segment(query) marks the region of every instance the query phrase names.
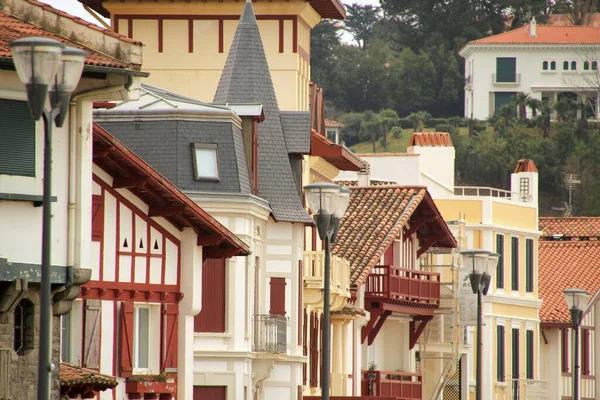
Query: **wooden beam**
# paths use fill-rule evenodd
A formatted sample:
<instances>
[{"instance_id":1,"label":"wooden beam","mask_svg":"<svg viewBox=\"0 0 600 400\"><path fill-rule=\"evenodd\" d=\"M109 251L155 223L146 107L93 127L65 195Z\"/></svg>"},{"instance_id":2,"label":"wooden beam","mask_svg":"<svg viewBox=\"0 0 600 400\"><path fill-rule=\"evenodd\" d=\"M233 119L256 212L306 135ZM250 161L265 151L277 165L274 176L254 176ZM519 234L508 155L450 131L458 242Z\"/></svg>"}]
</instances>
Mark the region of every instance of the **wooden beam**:
<instances>
[{"instance_id":1,"label":"wooden beam","mask_svg":"<svg viewBox=\"0 0 600 400\"><path fill-rule=\"evenodd\" d=\"M204 259L211 258L229 258L235 256L239 254L239 250L235 249L228 249L210 248L211 247L203 249L203 257Z\"/></svg>"},{"instance_id":2,"label":"wooden beam","mask_svg":"<svg viewBox=\"0 0 600 400\"><path fill-rule=\"evenodd\" d=\"M404 232L403 237L403 241L406 241L409 237L415 233L424 225L428 223L434 222L439 218L435 215L430 216L422 216L416 217L410 221L411 225L409 229Z\"/></svg>"},{"instance_id":3,"label":"wooden beam","mask_svg":"<svg viewBox=\"0 0 600 400\"><path fill-rule=\"evenodd\" d=\"M166 217L183 213L186 209L186 205L177 205L175 206L151 206L149 209L148 216L153 217Z\"/></svg>"},{"instance_id":4,"label":"wooden beam","mask_svg":"<svg viewBox=\"0 0 600 400\"><path fill-rule=\"evenodd\" d=\"M142 188L148 183L149 179L148 177L131 177L127 178L115 178L113 181L113 188L125 188L129 189L136 188Z\"/></svg>"},{"instance_id":5,"label":"wooden beam","mask_svg":"<svg viewBox=\"0 0 600 400\"><path fill-rule=\"evenodd\" d=\"M377 321L377 322L373 328L369 333L368 338L368 345L372 345L378 333L379 332L388 316L393 312L389 311L384 311Z\"/></svg>"},{"instance_id":6,"label":"wooden beam","mask_svg":"<svg viewBox=\"0 0 600 400\"><path fill-rule=\"evenodd\" d=\"M370 319L366 326L363 327L361 331L361 343L365 343L364 342L369 335L369 334L376 322L378 317L384 313L384 311L380 309L371 309L370 311L369 309L370 315Z\"/></svg>"},{"instance_id":7,"label":"wooden beam","mask_svg":"<svg viewBox=\"0 0 600 400\"><path fill-rule=\"evenodd\" d=\"M110 147L103 147L95 148L93 151L93 159L99 159L107 157L108 155L114 151L114 147L112 146L108 146Z\"/></svg>"},{"instance_id":8,"label":"wooden beam","mask_svg":"<svg viewBox=\"0 0 600 400\"><path fill-rule=\"evenodd\" d=\"M429 321L434 317L429 316L427 317L423 317L417 320L414 319L410 321L409 330L410 335L409 342L409 349L413 349L415 345L426 326ZM417 321L421 321L417 327L416 323Z\"/></svg>"},{"instance_id":9,"label":"wooden beam","mask_svg":"<svg viewBox=\"0 0 600 400\"><path fill-rule=\"evenodd\" d=\"M418 258L424 253L432 246L438 241L446 237L445 233L440 235L430 236L426 236L424 239L425 241L421 246L417 252L417 258Z\"/></svg>"},{"instance_id":10,"label":"wooden beam","mask_svg":"<svg viewBox=\"0 0 600 400\"><path fill-rule=\"evenodd\" d=\"M216 246L220 244L224 239L224 237L219 235L207 236L209 235L198 235L197 240L197 245L200 246Z\"/></svg>"}]
</instances>

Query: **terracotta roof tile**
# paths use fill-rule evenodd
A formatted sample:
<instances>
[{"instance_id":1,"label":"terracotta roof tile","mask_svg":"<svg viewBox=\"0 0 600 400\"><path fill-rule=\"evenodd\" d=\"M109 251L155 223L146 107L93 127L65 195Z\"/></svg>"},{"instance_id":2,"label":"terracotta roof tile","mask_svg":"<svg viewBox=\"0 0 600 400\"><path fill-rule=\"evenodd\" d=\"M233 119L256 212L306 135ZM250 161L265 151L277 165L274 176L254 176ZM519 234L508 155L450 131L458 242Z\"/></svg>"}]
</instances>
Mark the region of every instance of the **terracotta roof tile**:
<instances>
[{"instance_id":1,"label":"terracotta roof tile","mask_svg":"<svg viewBox=\"0 0 600 400\"><path fill-rule=\"evenodd\" d=\"M114 377L100 373L94 370L75 366L67 363L60 363L60 384L62 390L66 390L73 391L79 389L84 390L102 391L117 386L117 382Z\"/></svg>"},{"instance_id":2,"label":"terracotta roof tile","mask_svg":"<svg viewBox=\"0 0 600 400\"><path fill-rule=\"evenodd\" d=\"M371 179L370 182L370 186L382 186L397 185L397 181L385 180L381 180ZM342 186L358 186L358 181L356 180L335 180L334 183L335 183Z\"/></svg>"},{"instance_id":3,"label":"terracotta roof tile","mask_svg":"<svg viewBox=\"0 0 600 400\"><path fill-rule=\"evenodd\" d=\"M364 316L366 315L364 310L358 307L348 304L346 304L341 310L333 311L331 311L331 315L336 315L355 316Z\"/></svg>"},{"instance_id":4,"label":"terracotta roof tile","mask_svg":"<svg viewBox=\"0 0 600 400\"><path fill-rule=\"evenodd\" d=\"M541 217L539 220L539 229L543 232L542 236L564 235L564 239L584 237L582 238L600 237L600 217L571 217L565 218Z\"/></svg>"},{"instance_id":5,"label":"terracotta roof tile","mask_svg":"<svg viewBox=\"0 0 600 400\"><path fill-rule=\"evenodd\" d=\"M518 161L514 171L514 173L525 172L538 172L537 168L535 164L532 160L528 159L520 159Z\"/></svg>"},{"instance_id":6,"label":"terracotta roof tile","mask_svg":"<svg viewBox=\"0 0 600 400\"><path fill-rule=\"evenodd\" d=\"M408 146L435 147L452 147L453 145L449 132L413 132Z\"/></svg>"},{"instance_id":7,"label":"terracotta roof tile","mask_svg":"<svg viewBox=\"0 0 600 400\"><path fill-rule=\"evenodd\" d=\"M325 126L328 127L334 127L343 128L345 125L343 123L333 120L325 118Z\"/></svg>"},{"instance_id":8,"label":"terracotta roof tile","mask_svg":"<svg viewBox=\"0 0 600 400\"><path fill-rule=\"evenodd\" d=\"M569 288L577 288L586 290L593 296L600 287L600 241L539 241L539 296L543 301L540 311L540 318L542 322L559 323L570 322L570 315L563 297L562 290Z\"/></svg>"},{"instance_id":9,"label":"terracotta roof tile","mask_svg":"<svg viewBox=\"0 0 600 400\"><path fill-rule=\"evenodd\" d=\"M589 26L561 26L557 25L551 26L538 24L536 28L536 36L532 37L529 33L529 25L528 25L502 33L469 42L468 44L600 44L600 28Z\"/></svg>"},{"instance_id":10,"label":"terracotta roof tile","mask_svg":"<svg viewBox=\"0 0 600 400\"><path fill-rule=\"evenodd\" d=\"M422 232L428 230L441 237L434 246L441 247L456 247L456 242L426 189L422 187L382 186L372 186L368 187L351 187L352 191L347 210L342 219L337 239L331 252L348 260L351 265L351 285L356 286L362 284L372 268L378 264L382 255L389 246L401 233L403 228L409 224L412 216L416 214L433 215L439 217L434 221L427 224L416 233L418 238Z\"/></svg>"}]
</instances>

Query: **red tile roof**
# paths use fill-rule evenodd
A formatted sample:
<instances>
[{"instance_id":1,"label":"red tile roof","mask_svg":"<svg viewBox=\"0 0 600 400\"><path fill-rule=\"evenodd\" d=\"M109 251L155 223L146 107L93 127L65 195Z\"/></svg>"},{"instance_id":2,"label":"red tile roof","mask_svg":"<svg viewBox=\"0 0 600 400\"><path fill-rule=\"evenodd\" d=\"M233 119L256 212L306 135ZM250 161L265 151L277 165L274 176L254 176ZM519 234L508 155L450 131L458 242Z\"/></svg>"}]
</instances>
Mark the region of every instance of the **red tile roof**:
<instances>
[{"instance_id":1,"label":"red tile roof","mask_svg":"<svg viewBox=\"0 0 600 400\"><path fill-rule=\"evenodd\" d=\"M79 367L66 363L60 363L60 378L61 394L68 394L74 397L89 395L93 392L102 391L117 386L117 382L115 378L90 369Z\"/></svg>"},{"instance_id":2,"label":"red tile roof","mask_svg":"<svg viewBox=\"0 0 600 400\"><path fill-rule=\"evenodd\" d=\"M587 290L592 297L600 288L600 241L547 241L541 240L539 244L539 297L543 301L540 311L540 318L543 323L569 323L571 318L562 293L563 289L576 288Z\"/></svg>"},{"instance_id":3,"label":"red tile roof","mask_svg":"<svg viewBox=\"0 0 600 400\"><path fill-rule=\"evenodd\" d=\"M397 181L385 180L381 180L371 179L370 182L370 186L382 186L397 185ZM335 183L342 186L358 186L358 180L335 180L334 183Z\"/></svg>"},{"instance_id":4,"label":"red tile roof","mask_svg":"<svg viewBox=\"0 0 600 400\"><path fill-rule=\"evenodd\" d=\"M333 120L325 118L325 125L326 127L330 127L343 128L345 125L343 123Z\"/></svg>"},{"instance_id":5,"label":"red tile roof","mask_svg":"<svg viewBox=\"0 0 600 400\"><path fill-rule=\"evenodd\" d=\"M86 60L86 64L90 65L115 68L132 68L139 69L139 66L128 65L121 60L116 59L86 46L82 43L49 31L31 22L27 22L5 11L0 10L0 57L13 57L9 47L9 43L14 40L19 38L31 36L41 36L51 38L69 45L86 50L89 54ZM133 40L109 30L105 29L64 12L54 8L44 3L33 0L24 0L33 7L39 7L45 12L56 14L59 17L67 18L76 23L126 43L140 45L141 43Z\"/></svg>"},{"instance_id":6,"label":"red tile roof","mask_svg":"<svg viewBox=\"0 0 600 400\"><path fill-rule=\"evenodd\" d=\"M600 28L589 26L578 26L540 25L538 24L536 28L537 35L533 37L529 35L529 24L519 28L495 35L469 42L468 44L600 44Z\"/></svg>"},{"instance_id":7,"label":"red tile roof","mask_svg":"<svg viewBox=\"0 0 600 400\"><path fill-rule=\"evenodd\" d=\"M423 225L417 232L420 245L450 248L456 247L456 241L425 187L379 186L370 187L351 187L352 191L347 210L342 219L337 239L332 249L333 253L348 260L351 266L351 285L356 286L362 284L372 268L378 264L382 255L389 246L413 220L415 216L438 217ZM433 242L427 242L432 237L437 239Z\"/></svg>"},{"instance_id":8,"label":"red tile roof","mask_svg":"<svg viewBox=\"0 0 600 400\"><path fill-rule=\"evenodd\" d=\"M413 132L413 133L410 139L409 146L434 147L452 147L453 145L449 132Z\"/></svg>"},{"instance_id":9,"label":"red tile roof","mask_svg":"<svg viewBox=\"0 0 600 400\"><path fill-rule=\"evenodd\" d=\"M564 235L564 239L579 238L600 238L600 217L570 217L566 218L544 217L539 217L539 229L543 232L543 236Z\"/></svg>"},{"instance_id":10,"label":"red tile roof","mask_svg":"<svg viewBox=\"0 0 600 400\"><path fill-rule=\"evenodd\" d=\"M251 254L248 245L217 221L164 177L100 126L94 122L93 133L93 155L94 163L112 176L118 177L130 181L130 191L141 199L152 208L158 211L168 210L164 217L177 227L192 227L200 237L205 237L210 244L203 245L203 256L210 258L219 258ZM175 207L178 211L169 211Z\"/></svg>"},{"instance_id":11,"label":"red tile roof","mask_svg":"<svg viewBox=\"0 0 600 400\"><path fill-rule=\"evenodd\" d=\"M538 172L537 168L535 164L532 160L528 159L521 159L520 161L519 159L515 168L514 173L525 172Z\"/></svg>"}]
</instances>

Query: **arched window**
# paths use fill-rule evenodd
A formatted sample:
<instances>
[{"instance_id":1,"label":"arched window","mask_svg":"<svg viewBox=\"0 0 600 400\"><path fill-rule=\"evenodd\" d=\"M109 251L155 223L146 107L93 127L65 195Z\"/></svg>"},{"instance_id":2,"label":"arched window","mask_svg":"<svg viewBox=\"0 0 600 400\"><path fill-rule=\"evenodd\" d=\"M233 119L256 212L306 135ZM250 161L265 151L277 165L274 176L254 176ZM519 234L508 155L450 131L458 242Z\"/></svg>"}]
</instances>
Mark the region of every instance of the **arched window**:
<instances>
[{"instance_id":1,"label":"arched window","mask_svg":"<svg viewBox=\"0 0 600 400\"><path fill-rule=\"evenodd\" d=\"M591 69L593 70L597 70L598 69L597 65L597 61L592 61L591 65Z\"/></svg>"},{"instance_id":2,"label":"arched window","mask_svg":"<svg viewBox=\"0 0 600 400\"><path fill-rule=\"evenodd\" d=\"M576 61L572 61L571 64L571 70L575 70L577 69L577 65Z\"/></svg>"},{"instance_id":3,"label":"arched window","mask_svg":"<svg viewBox=\"0 0 600 400\"><path fill-rule=\"evenodd\" d=\"M590 65L589 61L584 61L583 68L584 70L588 70L590 69Z\"/></svg>"},{"instance_id":4,"label":"arched window","mask_svg":"<svg viewBox=\"0 0 600 400\"><path fill-rule=\"evenodd\" d=\"M14 329L14 350L18 355L22 355L26 354L26 351L34 348L34 317L35 311L33 303L27 299L23 299L15 308L14 313L14 319L13 323Z\"/></svg>"},{"instance_id":5,"label":"arched window","mask_svg":"<svg viewBox=\"0 0 600 400\"><path fill-rule=\"evenodd\" d=\"M556 70L556 63L555 61L551 61L550 65L550 69L552 70Z\"/></svg>"},{"instance_id":6,"label":"arched window","mask_svg":"<svg viewBox=\"0 0 600 400\"><path fill-rule=\"evenodd\" d=\"M564 61L563 64L563 70L568 70L569 68L569 63L568 61Z\"/></svg>"},{"instance_id":7,"label":"arched window","mask_svg":"<svg viewBox=\"0 0 600 400\"><path fill-rule=\"evenodd\" d=\"M543 61L543 70L548 70L548 61Z\"/></svg>"}]
</instances>

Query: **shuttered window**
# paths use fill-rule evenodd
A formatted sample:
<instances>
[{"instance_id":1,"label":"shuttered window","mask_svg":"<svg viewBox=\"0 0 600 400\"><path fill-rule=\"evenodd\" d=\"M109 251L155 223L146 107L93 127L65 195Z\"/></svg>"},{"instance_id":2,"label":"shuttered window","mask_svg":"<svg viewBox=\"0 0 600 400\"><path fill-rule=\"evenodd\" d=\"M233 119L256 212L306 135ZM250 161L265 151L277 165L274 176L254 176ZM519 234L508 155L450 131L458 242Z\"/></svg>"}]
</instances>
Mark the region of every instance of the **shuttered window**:
<instances>
[{"instance_id":1,"label":"shuttered window","mask_svg":"<svg viewBox=\"0 0 600 400\"><path fill-rule=\"evenodd\" d=\"M519 340L519 328L513 328L512 331L512 379L519 379L520 369L520 363Z\"/></svg>"},{"instance_id":2,"label":"shuttered window","mask_svg":"<svg viewBox=\"0 0 600 400\"><path fill-rule=\"evenodd\" d=\"M193 400L227 400L227 391L225 386L194 386L193 391Z\"/></svg>"},{"instance_id":3,"label":"shuttered window","mask_svg":"<svg viewBox=\"0 0 600 400\"><path fill-rule=\"evenodd\" d=\"M27 103L28 102L4 99L0 99L0 174L35 177L35 123L32 118Z\"/></svg>"},{"instance_id":4,"label":"shuttered window","mask_svg":"<svg viewBox=\"0 0 600 400\"><path fill-rule=\"evenodd\" d=\"M568 334L569 330L563 327L560 331L561 335L561 372L565 373L569 373L569 336Z\"/></svg>"},{"instance_id":5,"label":"shuttered window","mask_svg":"<svg viewBox=\"0 0 600 400\"><path fill-rule=\"evenodd\" d=\"M534 332L531 330L527 330L526 333L526 375L527 379L534 379Z\"/></svg>"},{"instance_id":6,"label":"shuttered window","mask_svg":"<svg viewBox=\"0 0 600 400\"><path fill-rule=\"evenodd\" d=\"M103 196L99 195L92 195L92 241L100 241L103 239L104 227L104 200Z\"/></svg>"},{"instance_id":7,"label":"shuttered window","mask_svg":"<svg viewBox=\"0 0 600 400\"><path fill-rule=\"evenodd\" d=\"M208 259L203 263L202 278L202 309L200 313L195 316L194 325L195 332L211 332L220 333L225 332L225 318L226 274L225 259Z\"/></svg>"},{"instance_id":8,"label":"shuttered window","mask_svg":"<svg viewBox=\"0 0 600 400\"><path fill-rule=\"evenodd\" d=\"M589 376L591 373L591 334L590 329L582 328L581 331L581 340L582 344L581 351L581 372L583 376Z\"/></svg>"},{"instance_id":9,"label":"shuttered window","mask_svg":"<svg viewBox=\"0 0 600 400\"><path fill-rule=\"evenodd\" d=\"M501 109L504 105L509 104L514 101L516 94L515 92L494 92L494 113L497 114L501 111ZM516 116L517 112L517 106L514 104L512 116Z\"/></svg>"},{"instance_id":10,"label":"shuttered window","mask_svg":"<svg viewBox=\"0 0 600 400\"><path fill-rule=\"evenodd\" d=\"M500 325L497 328L497 354L496 358L497 364L497 382L505 382L505 327Z\"/></svg>"},{"instance_id":11,"label":"shuttered window","mask_svg":"<svg viewBox=\"0 0 600 400\"><path fill-rule=\"evenodd\" d=\"M496 82L516 82L516 58L498 57L496 60Z\"/></svg>"},{"instance_id":12,"label":"shuttered window","mask_svg":"<svg viewBox=\"0 0 600 400\"><path fill-rule=\"evenodd\" d=\"M511 237L511 288L514 292L519 290L519 237Z\"/></svg>"},{"instance_id":13,"label":"shuttered window","mask_svg":"<svg viewBox=\"0 0 600 400\"><path fill-rule=\"evenodd\" d=\"M85 300L84 321L84 344L83 367L99 370L100 366L100 340L101 318L101 305L100 300Z\"/></svg>"},{"instance_id":14,"label":"shuttered window","mask_svg":"<svg viewBox=\"0 0 600 400\"><path fill-rule=\"evenodd\" d=\"M496 271L496 288L504 288L504 235L500 234L496 234L496 252L500 255L498 265Z\"/></svg>"},{"instance_id":15,"label":"shuttered window","mask_svg":"<svg viewBox=\"0 0 600 400\"><path fill-rule=\"evenodd\" d=\"M270 277L270 309L269 313L272 315L279 315L284 316L286 313L285 309L286 297L286 292L285 288L286 284L285 278L277 277Z\"/></svg>"},{"instance_id":16,"label":"shuttered window","mask_svg":"<svg viewBox=\"0 0 600 400\"><path fill-rule=\"evenodd\" d=\"M534 243L532 239L526 239L526 292L534 292L534 260L533 245Z\"/></svg>"}]
</instances>

